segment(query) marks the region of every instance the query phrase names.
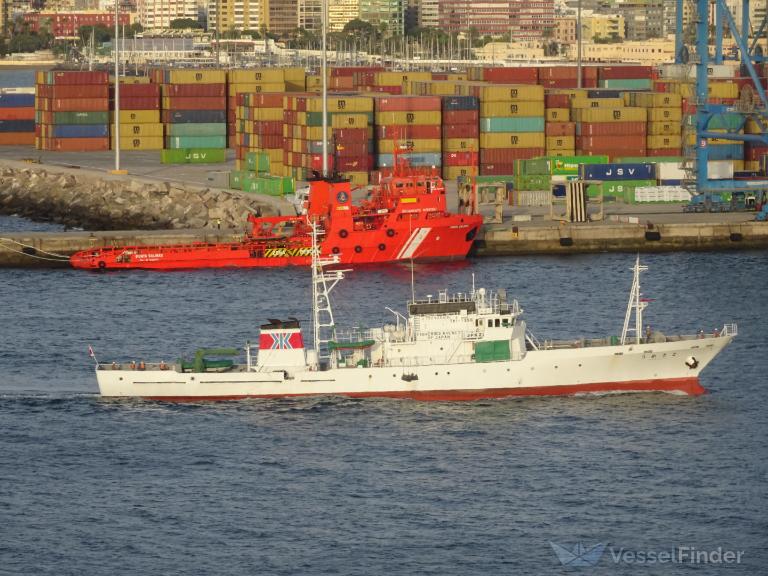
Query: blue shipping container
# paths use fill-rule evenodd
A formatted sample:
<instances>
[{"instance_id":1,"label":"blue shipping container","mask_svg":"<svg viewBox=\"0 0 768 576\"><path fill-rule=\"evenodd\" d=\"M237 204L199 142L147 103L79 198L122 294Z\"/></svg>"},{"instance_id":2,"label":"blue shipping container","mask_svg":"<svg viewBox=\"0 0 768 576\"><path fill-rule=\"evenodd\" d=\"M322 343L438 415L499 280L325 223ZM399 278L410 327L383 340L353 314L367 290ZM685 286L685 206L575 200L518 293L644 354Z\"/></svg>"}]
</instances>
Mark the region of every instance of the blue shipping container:
<instances>
[{"instance_id":1,"label":"blue shipping container","mask_svg":"<svg viewBox=\"0 0 768 576\"><path fill-rule=\"evenodd\" d=\"M623 92L619 90L601 89L595 90L587 90L587 98L618 98L622 97Z\"/></svg>"},{"instance_id":2,"label":"blue shipping container","mask_svg":"<svg viewBox=\"0 0 768 576\"><path fill-rule=\"evenodd\" d=\"M0 120L0 132L4 133L13 132L35 132L35 120Z\"/></svg>"},{"instance_id":3,"label":"blue shipping container","mask_svg":"<svg viewBox=\"0 0 768 576\"><path fill-rule=\"evenodd\" d=\"M35 94L30 94L0 93L0 108L30 107L34 107L35 101Z\"/></svg>"},{"instance_id":4,"label":"blue shipping container","mask_svg":"<svg viewBox=\"0 0 768 576\"><path fill-rule=\"evenodd\" d=\"M479 99L474 96L444 96L442 99L442 109L447 111L475 110L479 108Z\"/></svg>"},{"instance_id":5,"label":"blue shipping container","mask_svg":"<svg viewBox=\"0 0 768 576\"><path fill-rule=\"evenodd\" d=\"M709 160L739 160L743 159L743 144L729 144L725 145L710 145L708 155Z\"/></svg>"},{"instance_id":6,"label":"blue shipping container","mask_svg":"<svg viewBox=\"0 0 768 576\"><path fill-rule=\"evenodd\" d=\"M655 165L651 163L637 163L617 164L582 164L579 168L579 178L587 180L655 180Z\"/></svg>"},{"instance_id":7,"label":"blue shipping container","mask_svg":"<svg viewBox=\"0 0 768 576\"><path fill-rule=\"evenodd\" d=\"M103 138L109 136L109 125L52 125L53 138Z\"/></svg>"},{"instance_id":8,"label":"blue shipping container","mask_svg":"<svg viewBox=\"0 0 768 576\"><path fill-rule=\"evenodd\" d=\"M399 155L408 160L412 166L433 166L437 167L442 165L442 158L440 153L407 153ZM384 167L392 167L394 162L394 158L393 154L379 154L377 157L377 164L379 168Z\"/></svg>"},{"instance_id":9,"label":"blue shipping container","mask_svg":"<svg viewBox=\"0 0 768 576\"><path fill-rule=\"evenodd\" d=\"M190 110L188 111L174 111L169 114L169 123L227 123L227 115L226 111L220 110Z\"/></svg>"}]
</instances>

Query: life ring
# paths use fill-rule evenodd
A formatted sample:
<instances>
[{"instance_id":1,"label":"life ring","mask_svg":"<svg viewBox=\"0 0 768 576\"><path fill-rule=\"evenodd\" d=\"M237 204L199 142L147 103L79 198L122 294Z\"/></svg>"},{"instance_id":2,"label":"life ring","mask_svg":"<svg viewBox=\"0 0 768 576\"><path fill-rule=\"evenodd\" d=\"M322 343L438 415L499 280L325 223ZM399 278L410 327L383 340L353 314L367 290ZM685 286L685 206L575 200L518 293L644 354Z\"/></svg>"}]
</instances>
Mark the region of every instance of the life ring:
<instances>
[{"instance_id":1,"label":"life ring","mask_svg":"<svg viewBox=\"0 0 768 576\"><path fill-rule=\"evenodd\" d=\"M388 228L386 233L388 237L393 237L395 234L396 233L395 230L390 228L389 230Z\"/></svg>"},{"instance_id":2,"label":"life ring","mask_svg":"<svg viewBox=\"0 0 768 576\"><path fill-rule=\"evenodd\" d=\"M338 247L333 247L332 249L332 253L335 254L339 254L340 252L340 248Z\"/></svg>"},{"instance_id":3,"label":"life ring","mask_svg":"<svg viewBox=\"0 0 768 576\"><path fill-rule=\"evenodd\" d=\"M697 359L693 356L691 356L686 359L685 363L690 369L694 369L698 367L699 363Z\"/></svg>"},{"instance_id":4,"label":"life ring","mask_svg":"<svg viewBox=\"0 0 768 576\"><path fill-rule=\"evenodd\" d=\"M357 253L361 253L363 249L362 248L361 246L357 245L356 247L355 245L354 251Z\"/></svg>"},{"instance_id":5,"label":"life ring","mask_svg":"<svg viewBox=\"0 0 768 576\"><path fill-rule=\"evenodd\" d=\"M342 238L344 238L348 237L349 232L345 229L341 229L339 232L339 236Z\"/></svg>"},{"instance_id":6,"label":"life ring","mask_svg":"<svg viewBox=\"0 0 768 576\"><path fill-rule=\"evenodd\" d=\"M380 243L378 246L378 248L380 251L384 251L386 249L386 245L384 243Z\"/></svg>"},{"instance_id":7,"label":"life ring","mask_svg":"<svg viewBox=\"0 0 768 576\"><path fill-rule=\"evenodd\" d=\"M103 269L102 270L106 268L106 262L104 261L99 261L98 264L99 269Z\"/></svg>"}]
</instances>

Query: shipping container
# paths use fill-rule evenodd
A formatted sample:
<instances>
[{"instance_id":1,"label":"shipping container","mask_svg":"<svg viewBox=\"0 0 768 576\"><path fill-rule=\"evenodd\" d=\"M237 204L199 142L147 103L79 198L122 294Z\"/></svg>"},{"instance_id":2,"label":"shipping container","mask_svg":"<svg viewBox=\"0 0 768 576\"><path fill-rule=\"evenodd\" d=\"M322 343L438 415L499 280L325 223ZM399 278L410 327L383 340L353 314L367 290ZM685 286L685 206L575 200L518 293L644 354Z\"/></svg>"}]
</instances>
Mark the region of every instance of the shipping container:
<instances>
[{"instance_id":1,"label":"shipping container","mask_svg":"<svg viewBox=\"0 0 768 576\"><path fill-rule=\"evenodd\" d=\"M227 144L226 136L208 136L204 137L186 136L165 136L166 148L173 149L203 149L226 148Z\"/></svg>"},{"instance_id":2,"label":"shipping container","mask_svg":"<svg viewBox=\"0 0 768 576\"><path fill-rule=\"evenodd\" d=\"M108 125L97 125L93 124L83 125L61 125L51 125L50 136L54 138L74 138L81 139L104 138L109 136L109 129Z\"/></svg>"},{"instance_id":3,"label":"shipping container","mask_svg":"<svg viewBox=\"0 0 768 576\"><path fill-rule=\"evenodd\" d=\"M120 123L120 138L133 137L164 137L164 125L161 123ZM113 123L112 128L112 133L114 136L115 130L115 126Z\"/></svg>"},{"instance_id":4,"label":"shipping container","mask_svg":"<svg viewBox=\"0 0 768 576\"><path fill-rule=\"evenodd\" d=\"M165 164L182 164L191 163L195 164L220 163L226 161L226 149L222 148L213 148L209 149L165 149L161 151L161 162Z\"/></svg>"},{"instance_id":5,"label":"shipping container","mask_svg":"<svg viewBox=\"0 0 768 576\"><path fill-rule=\"evenodd\" d=\"M204 110L193 109L189 110L178 110L174 111L166 110L162 110L162 121L165 123L226 123L227 119L226 111L222 110Z\"/></svg>"},{"instance_id":6,"label":"shipping container","mask_svg":"<svg viewBox=\"0 0 768 576\"><path fill-rule=\"evenodd\" d=\"M543 118L545 112L544 101L521 101L511 102L481 101L480 106L480 117L529 117L538 116Z\"/></svg>"},{"instance_id":7,"label":"shipping container","mask_svg":"<svg viewBox=\"0 0 768 576\"><path fill-rule=\"evenodd\" d=\"M223 123L197 123L175 124L172 123L167 125L167 136L193 136L197 137L218 136L226 136L227 132L227 125Z\"/></svg>"},{"instance_id":8,"label":"shipping container","mask_svg":"<svg viewBox=\"0 0 768 576\"><path fill-rule=\"evenodd\" d=\"M162 136L137 136L129 135L123 136L121 131L120 144L120 148L125 151L136 150L162 150L164 145L164 141ZM115 139L113 134L111 141L113 149L115 145Z\"/></svg>"},{"instance_id":9,"label":"shipping container","mask_svg":"<svg viewBox=\"0 0 768 576\"><path fill-rule=\"evenodd\" d=\"M579 171L579 177L588 180L628 180L655 179L655 165L651 163L638 163L636 164L582 164Z\"/></svg>"},{"instance_id":10,"label":"shipping container","mask_svg":"<svg viewBox=\"0 0 768 576\"><path fill-rule=\"evenodd\" d=\"M500 117L480 118L480 131L485 133L508 132L544 132L545 128L545 120L543 116L535 116L531 117Z\"/></svg>"},{"instance_id":11,"label":"shipping container","mask_svg":"<svg viewBox=\"0 0 768 576\"><path fill-rule=\"evenodd\" d=\"M545 136L543 132L539 133L480 133L480 144L481 148L545 148Z\"/></svg>"}]
</instances>

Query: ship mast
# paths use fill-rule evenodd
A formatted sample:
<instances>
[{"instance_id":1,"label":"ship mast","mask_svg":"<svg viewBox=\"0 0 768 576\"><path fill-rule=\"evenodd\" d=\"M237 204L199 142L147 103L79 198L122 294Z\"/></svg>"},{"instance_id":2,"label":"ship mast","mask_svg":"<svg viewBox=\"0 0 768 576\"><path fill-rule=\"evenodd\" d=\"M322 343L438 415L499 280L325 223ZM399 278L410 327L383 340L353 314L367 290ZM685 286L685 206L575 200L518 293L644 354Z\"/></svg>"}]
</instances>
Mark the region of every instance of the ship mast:
<instances>
[{"instance_id":1,"label":"ship mast","mask_svg":"<svg viewBox=\"0 0 768 576\"><path fill-rule=\"evenodd\" d=\"M325 359L329 368L335 367L335 356L331 354L328 343L335 339L335 324L330 299L330 293L337 283L344 278L344 270L325 271L324 266L338 264L340 260L338 254L327 258L321 257L320 252L319 236L323 233L318 224L313 220L311 224L312 250L312 307L314 346L318 361L321 367Z\"/></svg>"},{"instance_id":2,"label":"ship mast","mask_svg":"<svg viewBox=\"0 0 768 576\"><path fill-rule=\"evenodd\" d=\"M643 311L648 303L641 301L640 282L640 273L647 270L648 266L641 266L638 253L633 270L633 282L628 303L622 332L621 341L622 345L626 344L628 333L634 330L635 336L635 343L640 344L642 329L642 319ZM635 327L630 329L630 321L634 309L635 319Z\"/></svg>"}]
</instances>

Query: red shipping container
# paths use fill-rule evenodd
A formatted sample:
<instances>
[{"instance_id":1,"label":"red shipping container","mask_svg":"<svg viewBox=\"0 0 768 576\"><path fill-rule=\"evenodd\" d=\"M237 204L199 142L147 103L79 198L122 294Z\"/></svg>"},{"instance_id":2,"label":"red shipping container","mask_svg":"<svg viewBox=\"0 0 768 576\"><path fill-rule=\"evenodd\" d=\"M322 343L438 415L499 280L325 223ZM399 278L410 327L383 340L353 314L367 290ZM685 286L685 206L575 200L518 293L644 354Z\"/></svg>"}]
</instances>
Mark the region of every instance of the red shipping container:
<instances>
[{"instance_id":1,"label":"red shipping container","mask_svg":"<svg viewBox=\"0 0 768 576\"><path fill-rule=\"evenodd\" d=\"M478 124L479 120L479 110L443 110L442 115L442 122L446 124Z\"/></svg>"},{"instance_id":2,"label":"red shipping container","mask_svg":"<svg viewBox=\"0 0 768 576\"><path fill-rule=\"evenodd\" d=\"M121 93L120 102L120 110L160 110L160 102L159 98L147 97L127 98L123 98Z\"/></svg>"},{"instance_id":3,"label":"red shipping container","mask_svg":"<svg viewBox=\"0 0 768 576\"><path fill-rule=\"evenodd\" d=\"M660 157L681 156L681 149L677 148L666 148L664 149L647 149L647 156L652 157L656 156Z\"/></svg>"},{"instance_id":4,"label":"red shipping container","mask_svg":"<svg viewBox=\"0 0 768 576\"><path fill-rule=\"evenodd\" d=\"M313 170L320 171L323 169L323 158L322 154L313 154L311 155L307 155L309 160L308 167ZM329 154L327 158L327 165L329 170L334 170L334 155Z\"/></svg>"},{"instance_id":5,"label":"red shipping container","mask_svg":"<svg viewBox=\"0 0 768 576\"><path fill-rule=\"evenodd\" d=\"M20 107L18 108L0 108L0 120L35 120L35 109L32 107Z\"/></svg>"},{"instance_id":6,"label":"red shipping container","mask_svg":"<svg viewBox=\"0 0 768 576\"><path fill-rule=\"evenodd\" d=\"M345 157L345 158L367 156L368 154L368 142L341 142L337 141L335 149L335 152L338 157Z\"/></svg>"},{"instance_id":7,"label":"red shipping container","mask_svg":"<svg viewBox=\"0 0 768 576\"><path fill-rule=\"evenodd\" d=\"M391 95L402 95L402 86L399 85L395 86L377 86L371 85L369 86L360 87L361 91L379 93L383 93Z\"/></svg>"},{"instance_id":8,"label":"red shipping container","mask_svg":"<svg viewBox=\"0 0 768 576\"><path fill-rule=\"evenodd\" d=\"M227 137L227 148L233 149L236 148L237 143L235 134L233 133Z\"/></svg>"},{"instance_id":9,"label":"red shipping container","mask_svg":"<svg viewBox=\"0 0 768 576\"><path fill-rule=\"evenodd\" d=\"M76 98L109 98L109 86L106 84L94 84L92 85L58 85L40 86L39 95L44 97L65 99Z\"/></svg>"},{"instance_id":10,"label":"red shipping container","mask_svg":"<svg viewBox=\"0 0 768 576\"><path fill-rule=\"evenodd\" d=\"M442 158L444 166L477 166L478 164L479 156L477 152L444 152Z\"/></svg>"},{"instance_id":11,"label":"red shipping container","mask_svg":"<svg viewBox=\"0 0 768 576\"><path fill-rule=\"evenodd\" d=\"M575 122L549 122L545 124L545 136L574 136L576 127Z\"/></svg>"},{"instance_id":12,"label":"red shipping container","mask_svg":"<svg viewBox=\"0 0 768 576\"><path fill-rule=\"evenodd\" d=\"M341 172L354 171L368 171L370 167L367 154L363 156L354 156L348 157L336 156L336 169Z\"/></svg>"},{"instance_id":13,"label":"red shipping container","mask_svg":"<svg viewBox=\"0 0 768 576\"><path fill-rule=\"evenodd\" d=\"M50 110L55 112L70 111L109 111L109 98L103 98L89 99L85 98L77 99L50 99Z\"/></svg>"},{"instance_id":14,"label":"red shipping container","mask_svg":"<svg viewBox=\"0 0 768 576\"><path fill-rule=\"evenodd\" d=\"M60 85L83 85L106 84L109 82L109 72L79 71L57 71L52 73L52 80L51 84Z\"/></svg>"},{"instance_id":15,"label":"red shipping container","mask_svg":"<svg viewBox=\"0 0 768 576\"><path fill-rule=\"evenodd\" d=\"M162 84L162 96L166 97L184 97L188 98L195 97L211 98L224 97L227 95L226 88L226 84L221 83L219 84Z\"/></svg>"},{"instance_id":16,"label":"red shipping container","mask_svg":"<svg viewBox=\"0 0 768 576\"><path fill-rule=\"evenodd\" d=\"M27 145L35 145L35 132L0 132L0 145L10 145L14 146Z\"/></svg>"},{"instance_id":17,"label":"red shipping container","mask_svg":"<svg viewBox=\"0 0 768 576\"><path fill-rule=\"evenodd\" d=\"M511 163L515 160L534 158L545 154L545 148L499 148L497 149L480 149L480 164L498 164Z\"/></svg>"},{"instance_id":18,"label":"red shipping container","mask_svg":"<svg viewBox=\"0 0 768 576\"><path fill-rule=\"evenodd\" d=\"M166 110L226 110L226 97L200 97L196 98L190 97L171 97L163 100L163 105Z\"/></svg>"},{"instance_id":19,"label":"red shipping container","mask_svg":"<svg viewBox=\"0 0 768 576\"><path fill-rule=\"evenodd\" d=\"M374 99L375 111L441 111L441 98L433 96L401 96L399 97L386 97Z\"/></svg>"},{"instance_id":20,"label":"red shipping container","mask_svg":"<svg viewBox=\"0 0 768 576\"><path fill-rule=\"evenodd\" d=\"M251 93L242 99L243 101L247 100L249 106L256 108L282 108L284 101L284 93L268 93Z\"/></svg>"},{"instance_id":21,"label":"red shipping container","mask_svg":"<svg viewBox=\"0 0 768 576\"><path fill-rule=\"evenodd\" d=\"M623 135L625 136L576 136L576 147L582 149L605 149L631 147L640 147L645 148L646 144L646 139L645 135L635 136Z\"/></svg>"},{"instance_id":22,"label":"red shipping container","mask_svg":"<svg viewBox=\"0 0 768 576\"><path fill-rule=\"evenodd\" d=\"M639 136L644 138L647 133L647 124L644 122L600 122L592 123L582 122L577 125L576 133L580 136Z\"/></svg>"},{"instance_id":23,"label":"red shipping container","mask_svg":"<svg viewBox=\"0 0 768 576\"><path fill-rule=\"evenodd\" d=\"M105 151L110 149L110 138L50 138L50 150L65 151Z\"/></svg>"},{"instance_id":24,"label":"red shipping container","mask_svg":"<svg viewBox=\"0 0 768 576\"><path fill-rule=\"evenodd\" d=\"M431 78L434 81L444 81L448 79L448 74L446 73L437 73L433 72Z\"/></svg>"},{"instance_id":25,"label":"red shipping container","mask_svg":"<svg viewBox=\"0 0 768 576\"><path fill-rule=\"evenodd\" d=\"M744 154L744 160L757 161L764 155L768 154L768 146L751 144L747 144Z\"/></svg>"},{"instance_id":26,"label":"red shipping container","mask_svg":"<svg viewBox=\"0 0 768 576\"><path fill-rule=\"evenodd\" d=\"M380 140L396 138L403 139L437 139L441 138L441 125L377 125L375 129L376 133L376 138Z\"/></svg>"},{"instance_id":27,"label":"red shipping container","mask_svg":"<svg viewBox=\"0 0 768 576\"><path fill-rule=\"evenodd\" d=\"M255 121L253 128L254 133L262 135L278 135L282 136L283 132L283 121Z\"/></svg>"},{"instance_id":28,"label":"red shipping container","mask_svg":"<svg viewBox=\"0 0 768 576\"><path fill-rule=\"evenodd\" d=\"M370 141L368 128L337 128L332 131L337 143L343 143L352 142L357 143L361 142L366 143Z\"/></svg>"},{"instance_id":29,"label":"red shipping container","mask_svg":"<svg viewBox=\"0 0 768 576\"><path fill-rule=\"evenodd\" d=\"M380 66L347 66L343 67L330 67L330 77L341 76L353 76L359 73L373 73L380 71L384 71L384 68Z\"/></svg>"},{"instance_id":30,"label":"red shipping container","mask_svg":"<svg viewBox=\"0 0 768 576\"><path fill-rule=\"evenodd\" d=\"M354 80L352 76L342 76L338 77L331 77L329 80L328 86L330 90L341 90L341 91L354 89Z\"/></svg>"},{"instance_id":31,"label":"red shipping container","mask_svg":"<svg viewBox=\"0 0 768 576\"><path fill-rule=\"evenodd\" d=\"M629 65L620 65L618 66L612 65L610 66L604 66L599 68L598 77L600 80L615 79L650 79L652 76L653 67L649 66Z\"/></svg>"},{"instance_id":32,"label":"red shipping container","mask_svg":"<svg viewBox=\"0 0 768 576\"><path fill-rule=\"evenodd\" d=\"M227 110L227 122L230 123L235 123L237 119L236 111L235 110L231 108Z\"/></svg>"},{"instance_id":33,"label":"red shipping container","mask_svg":"<svg viewBox=\"0 0 768 576\"><path fill-rule=\"evenodd\" d=\"M576 66L548 66L539 68L539 80L549 80L578 79L578 71Z\"/></svg>"},{"instance_id":34,"label":"red shipping container","mask_svg":"<svg viewBox=\"0 0 768 576\"><path fill-rule=\"evenodd\" d=\"M536 84L539 79L539 69L535 67L494 67L483 69L483 81L494 83L531 84Z\"/></svg>"},{"instance_id":35,"label":"red shipping container","mask_svg":"<svg viewBox=\"0 0 768 576\"><path fill-rule=\"evenodd\" d=\"M513 175L514 164L510 163L498 163L484 164L480 163L479 170L481 175Z\"/></svg>"},{"instance_id":36,"label":"red shipping container","mask_svg":"<svg viewBox=\"0 0 768 576\"><path fill-rule=\"evenodd\" d=\"M553 93L545 94L545 108L570 108L570 96L567 94Z\"/></svg>"},{"instance_id":37,"label":"red shipping container","mask_svg":"<svg viewBox=\"0 0 768 576\"><path fill-rule=\"evenodd\" d=\"M442 131L443 138L479 138L479 128L478 124L443 124Z\"/></svg>"},{"instance_id":38,"label":"red shipping container","mask_svg":"<svg viewBox=\"0 0 768 576\"><path fill-rule=\"evenodd\" d=\"M158 98L160 95L160 85L156 84L126 84L120 83L120 98ZM111 88L111 92L114 93L114 84Z\"/></svg>"}]
</instances>

